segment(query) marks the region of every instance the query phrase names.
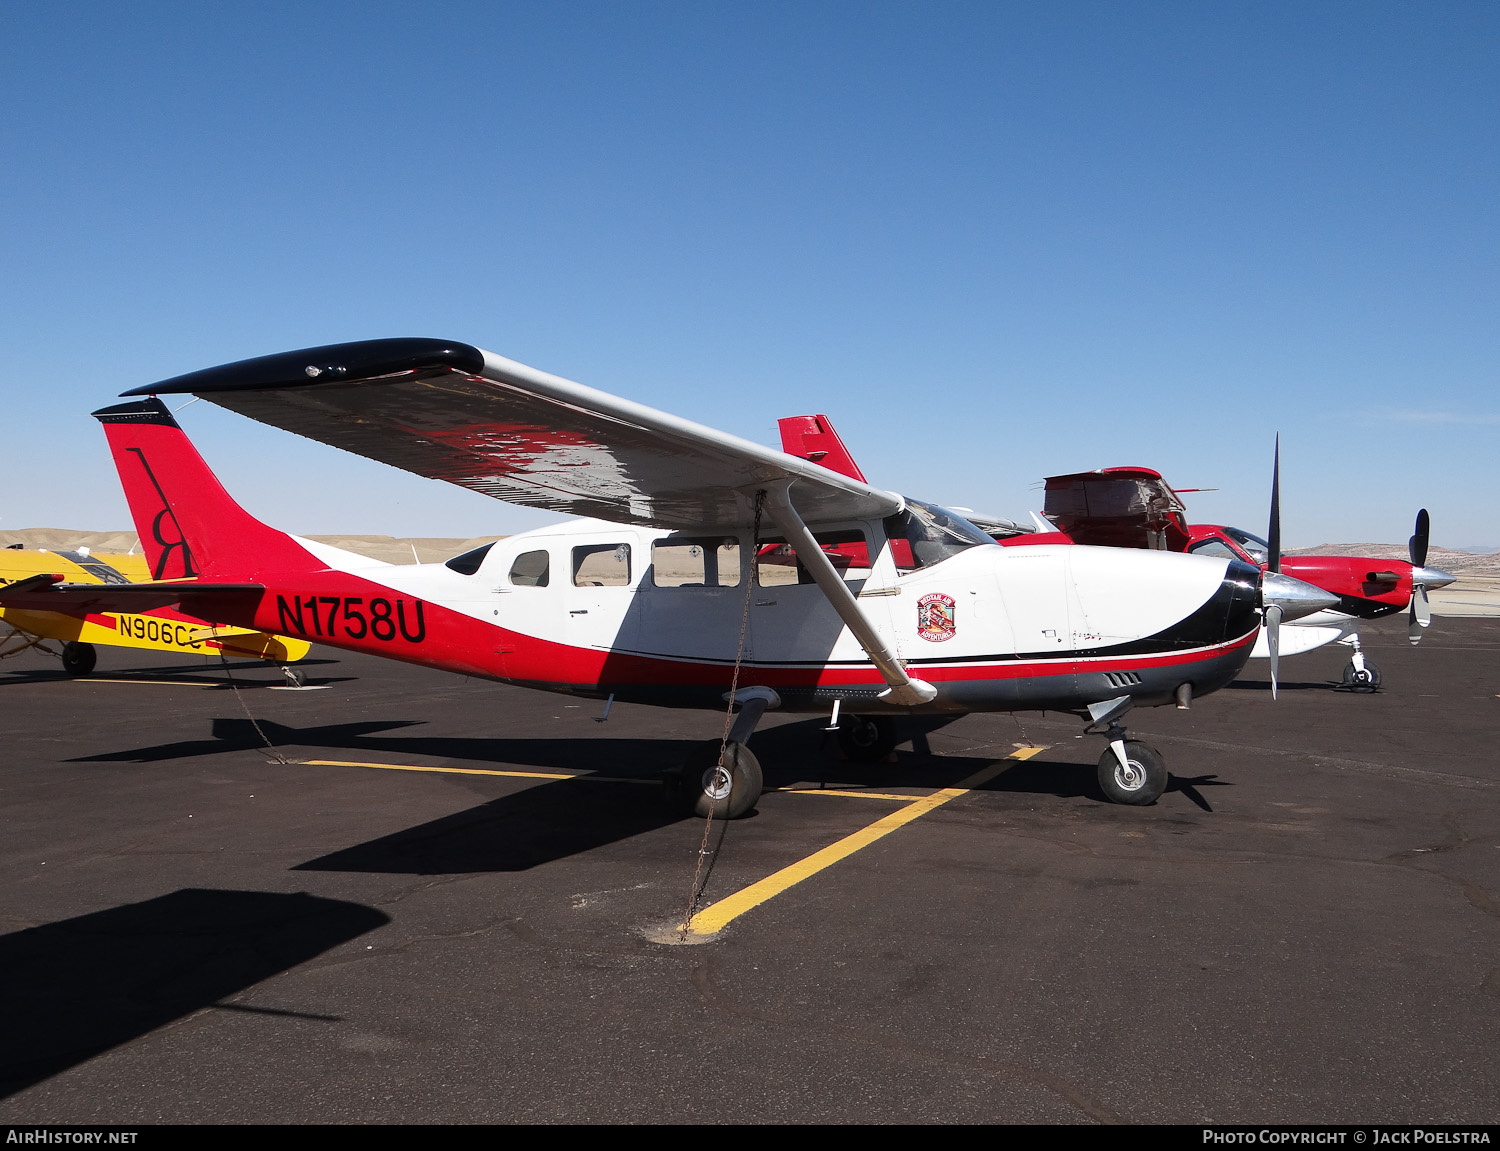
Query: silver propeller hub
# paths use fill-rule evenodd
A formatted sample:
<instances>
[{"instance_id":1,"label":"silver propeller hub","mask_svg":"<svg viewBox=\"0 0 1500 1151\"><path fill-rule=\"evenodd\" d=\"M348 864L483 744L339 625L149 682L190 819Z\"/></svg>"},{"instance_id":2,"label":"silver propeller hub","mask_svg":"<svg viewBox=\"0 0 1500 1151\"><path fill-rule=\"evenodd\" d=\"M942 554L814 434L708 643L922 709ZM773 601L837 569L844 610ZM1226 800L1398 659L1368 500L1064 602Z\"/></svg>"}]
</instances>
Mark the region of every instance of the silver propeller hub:
<instances>
[{"instance_id":1,"label":"silver propeller hub","mask_svg":"<svg viewBox=\"0 0 1500 1151\"><path fill-rule=\"evenodd\" d=\"M1456 576L1440 569L1425 567L1415 567L1411 575L1412 583L1431 589L1442 588L1456 581Z\"/></svg>"},{"instance_id":2,"label":"silver propeller hub","mask_svg":"<svg viewBox=\"0 0 1500 1151\"><path fill-rule=\"evenodd\" d=\"M1337 606L1339 600L1337 596L1312 584L1285 575L1267 571L1262 576L1260 599L1262 608L1280 607L1280 621L1297 619Z\"/></svg>"}]
</instances>

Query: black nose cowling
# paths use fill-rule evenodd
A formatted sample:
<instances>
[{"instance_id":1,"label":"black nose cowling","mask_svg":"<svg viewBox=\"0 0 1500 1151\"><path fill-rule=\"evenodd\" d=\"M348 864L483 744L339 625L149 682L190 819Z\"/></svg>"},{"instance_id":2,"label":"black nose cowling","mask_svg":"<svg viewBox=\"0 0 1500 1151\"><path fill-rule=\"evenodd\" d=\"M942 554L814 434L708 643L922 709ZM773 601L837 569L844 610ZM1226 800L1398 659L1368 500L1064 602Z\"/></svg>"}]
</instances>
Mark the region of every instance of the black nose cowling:
<instances>
[{"instance_id":1,"label":"black nose cowling","mask_svg":"<svg viewBox=\"0 0 1500 1151\"><path fill-rule=\"evenodd\" d=\"M1211 649L1254 636L1260 625L1260 596L1261 568L1238 560L1228 562L1219 586L1204 603L1174 624L1150 636L1124 644L1099 649L1096 654L1141 656L1140 665L1123 680L1117 671L1080 675L1078 687L1102 700L1129 693L1138 706L1156 706L1208 694L1234 679L1248 660L1253 644L1247 641L1231 651L1204 651L1202 658L1156 664L1150 657Z\"/></svg>"}]
</instances>

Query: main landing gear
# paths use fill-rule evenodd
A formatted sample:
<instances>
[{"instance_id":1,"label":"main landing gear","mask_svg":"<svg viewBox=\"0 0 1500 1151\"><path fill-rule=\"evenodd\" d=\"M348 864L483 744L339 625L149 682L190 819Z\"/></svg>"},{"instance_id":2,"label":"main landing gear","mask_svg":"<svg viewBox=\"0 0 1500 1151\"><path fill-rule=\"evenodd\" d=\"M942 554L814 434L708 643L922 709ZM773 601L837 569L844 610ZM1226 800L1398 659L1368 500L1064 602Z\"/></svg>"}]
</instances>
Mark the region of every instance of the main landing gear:
<instances>
[{"instance_id":1,"label":"main landing gear","mask_svg":"<svg viewBox=\"0 0 1500 1151\"><path fill-rule=\"evenodd\" d=\"M740 818L753 810L763 790L763 776L759 762L746 744L767 707L779 706L780 700L774 691L763 687L754 687L735 693L740 707L725 741L714 739L696 745L681 768L667 777L668 794L676 805L686 808L699 817L725 820Z\"/></svg>"},{"instance_id":2,"label":"main landing gear","mask_svg":"<svg viewBox=\"0 0 1500 1151\"><path fill-rule=\"evenodd\" d=\"M898 736L894 720L887 716L873 716L846 714L839 718L837 738L840 749L847 759L858 762L881 762L893 751L898 741Z\"/></svg>"},{"instance_id":3,"label":"main landing gear","mask_svg":"<svg viewBox=\"0 0 1500 1151\"><path fill-rule=\"evenodd\" d=\"M97 662L97 651L93 644L68 640L63 646L61 656L63 669L70 677L86 676L94 670Z\"/></svg>"},{"instance_id":4,"label":"main landing gear","mask_svg":"<svg viewBox=\"0 0 1500 1151\"><path fill-rule=\"evenodd\" d=\"M1349 663L1344 667L1340 685L1341 689L1357 693L1373 693L1379 688L1381 681L1381 670L1363 656L1357 631L1337 642L1353 648L1353 654Z\"/></svg>"},{"instance_id":5,"label":"main landing gear","mask_svg":"<svg viewBox=\"0 0 1500 1151\"><path fill-rule=\"evenodd\" d=\"M715 738L696 745L680 771L676 787L683 805L698 817L726 820L739 818L749 813L755 806L763 790L763 776L758 760L745 744L731 740L725 744Z\"/></svg>"}]
</instances>

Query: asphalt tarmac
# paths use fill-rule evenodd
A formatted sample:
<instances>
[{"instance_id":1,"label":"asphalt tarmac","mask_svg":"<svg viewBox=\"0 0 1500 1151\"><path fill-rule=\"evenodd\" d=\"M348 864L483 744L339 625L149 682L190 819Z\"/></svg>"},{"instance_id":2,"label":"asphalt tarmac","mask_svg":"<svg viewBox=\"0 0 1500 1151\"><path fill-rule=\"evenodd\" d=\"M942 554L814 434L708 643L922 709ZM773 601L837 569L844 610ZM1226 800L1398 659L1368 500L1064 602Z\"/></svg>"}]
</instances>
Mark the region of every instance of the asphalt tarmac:
<instances>
[{"instance_id":1,"label":"asphalt tarmac","mask_svg":"<svg viewBox=\"0 0 1500 1151\"><path fill-rule=\"evenodd\" d=\"M1440 618L1413 650L1402 617L1365 632L1385 685L1373 696L1335 691L1343 648L1284 660L1281 699L1271 702L1265 665L1191 709L1132 713L1129 730L1164 753L1173 781L1152 808L1108 805L1093 782L1103 743L1072 717L979 715L912 732L888 764L840 763L815 719L770 715L752 742L772 786L753 817L716 828L702 856L704 824L667 809L657 777L722 725L713 714L602 706L316 649L304 668L319 690L283 691L274 667L235 664L236 693L221 667L104 648L94 677L70 682L41 655L0 664L5 735L0 800L0 1122L859 1122L1490 1123L1500 1114L1500 779L1495 752L1500 620ZM678 935L700 860L701 906L711 908L775 874L777 890L708 937ZM817 871L820 850L856 847Z\"/></svg>"}]
</instances>

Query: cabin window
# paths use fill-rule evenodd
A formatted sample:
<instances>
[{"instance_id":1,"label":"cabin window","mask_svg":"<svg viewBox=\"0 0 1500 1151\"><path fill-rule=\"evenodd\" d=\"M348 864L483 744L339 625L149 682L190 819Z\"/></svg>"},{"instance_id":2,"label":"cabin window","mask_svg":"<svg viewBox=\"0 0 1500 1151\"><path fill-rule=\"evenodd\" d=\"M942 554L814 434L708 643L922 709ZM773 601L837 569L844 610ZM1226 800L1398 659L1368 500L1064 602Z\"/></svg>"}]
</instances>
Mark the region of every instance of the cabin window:
<instances>
[{"instance_id":1,"label":"cabin window","mask_svg":"<svg viewBox=\"0 0 1500 1151\"><path fill-rule=\"evenodd\" d=\"M931 566L976 546L997 546L993 538L952 510L907 498L907 509L883 521L897 571L907 571Z\"/></svg>"},{"instance_id":2,"label":"cabin window","mask_svg":"<svg viewBox=\"0 0 1500 1151\"><path fill-rule=\"evenodd\" d=\"M549 583L549 553L543 549L523 553L516 558L510 569L509 580L513 586L536 587L547 587Z\"/></svg>"},{"instance_id":3,"label":"cabin window","mask_svg":"<svg viewBox=\"0 0 1500 1151\"><path fill-rule=\"evenodd\" d=\"M1243 557L1238 554L1221 539L1211 537L1188 546L1189 553L1206 556L1221 557L1243 562Z\"/></svg>"},{"instance_id":4,"label":"cabin window","mask_svg":"<svg viewBox=\"0 0 1500 1151\"><path fill-rule=\"evenodd\" d=\"M756 583L763 587L814 583L812 576L797 558L791 546L780 537L763 537L757 547L756 560ZM813 532L814 538L841 577L847 580L868 579L870 566L868 546L863 531L851 530Z\"/></svg>"},{"instance_id":5,"label":"cabin window","mask_svg":"<svg viewBox=\"0 0 1500 1151\"><path fill-rule=\"evenodd\" d=\"M652 584L658 587L686 587L691 586L730 587L739 586L741 565L739 543L735 538L688 539L673 537L652 544Z\"/></svg>"},{"instance_id":6,"label":"cabin window","mask_svg":"<svg viewBox=\"0 0 1500 1151\"><path fill-rule=\"evenodd\" d=\"M493 546L493 543L488 543L470 550L452 558L445 562L445 566L461 574L472 575L478 571L483 561Z\"/></svg>"},{"instance_id":7,"label":"cabin window","mask_svg":"<svg viewBox=\"0 0 1500 1151\"><path fill-rule=\"evenodd\" d=\"M1241 547L1256 564L1265 564L1269 562L1270 545L1266 540L1242 529L1231 527L1222 529L1227 536Z\"/></svg>"},{"instance_id":8,"label":"cabin window","mask_svg":"<svg viewBox=\"0 0 1500 1151\"><path fill-rule=\"evenodd\" d=\"M627 586L631 583L630 566L630 545L622 542L580 546L572 549L573 585L582 587Z\"/></svg>"}]
</instances>

